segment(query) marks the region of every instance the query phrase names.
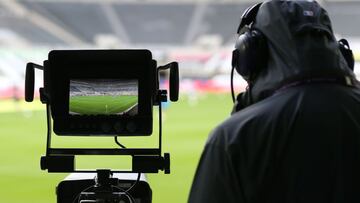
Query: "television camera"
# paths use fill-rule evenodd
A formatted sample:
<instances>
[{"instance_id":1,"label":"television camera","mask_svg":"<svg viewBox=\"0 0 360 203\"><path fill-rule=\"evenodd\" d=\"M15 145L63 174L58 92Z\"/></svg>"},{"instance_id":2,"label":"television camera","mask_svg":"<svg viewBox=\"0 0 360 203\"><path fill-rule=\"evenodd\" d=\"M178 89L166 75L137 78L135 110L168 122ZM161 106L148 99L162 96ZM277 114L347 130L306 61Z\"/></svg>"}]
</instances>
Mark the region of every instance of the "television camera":
<instances>
[{"instance_id":1,"label":"television camera","mask_svg":"<svg viewBox=\"0 0 360 203\"><path fill-rule=\"evenodd\" d=\"M162 112L161 103L167 101L167 90L159 88L159 72L169 69L169 99L174 102L178 100L179 84L178 62L172 62L166 65L157 67L157 62L152 57L152 53L148 50L52 50L48 56L48 60L44 61L43 66L32 63L27 63L25 81L25 101L33 102L35 69L43 70L44 86L39 89L40 101L46 105L47 125L47 134L46 155L41 157L41 169L46 170L50 173L72 173L57 186L57 203L72 202L88 203L92 202L111 203L130 202L144 203L151 202L152 192L144 177L143 173L157 173L162 169L166 174L170 174L170 154L165 152L162 156ZM75 168L75 159L76 155L126 155L132 157L132 170L113 170L109 169L87 170L80 170ZM120 148L55 148L51 146L52 130L58 136L113 136ZM159 106L159 124L158 147L152 148L127 148L118 141L118 136L151 136L153 127L153 106Z\"/></svg>"}]
</instances>

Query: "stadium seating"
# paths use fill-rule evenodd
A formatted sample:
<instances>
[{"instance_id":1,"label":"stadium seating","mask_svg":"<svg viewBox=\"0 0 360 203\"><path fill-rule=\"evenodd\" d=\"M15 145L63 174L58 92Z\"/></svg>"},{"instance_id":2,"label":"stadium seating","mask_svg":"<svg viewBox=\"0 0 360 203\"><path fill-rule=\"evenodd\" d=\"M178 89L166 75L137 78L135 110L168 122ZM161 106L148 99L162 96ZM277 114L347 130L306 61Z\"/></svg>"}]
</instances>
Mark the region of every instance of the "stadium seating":
<instances>
[{"instance_id":1,"label":"stadium seating","mask_svg":"<svg viewBox=\"0 0 360 203\"><path fill-rule=\"evenodd\" d=\"M48 50L57 49L90 48L124 48L145 47L153 50L154 57L163 61L176 60L182 63L181 77L186 78L196 78L207 79L221 73L227 76L230 65L231 51L236 35L236 29L243 11L249 6L259 1L253 0L240 1L232 0L221 1L205 0L194 1L186 0L178 1L162 0L130 1L126 0L120 1L94 1L60 0L55 1L43 0L16 0L12 1L0 1L0 80L4 81L0 86L0 96L11 97L14 87L23 92L24 69L26 62L31 61L41 64L47 57ZM359 75L360 68L359 61L360 39L360 27L355 23L360 22L360 1L350 0L322 0L322 4L329 12L333 25L334 30L338 37L349 38L357 61L355 71ZM216 41L217 53L213 53L211 47L205 43ZM42 77L36 77L36 89L42 84ZM105 45L100 44L103 39L108 40ZM74 38L78 43L72 44ZM52 25L48 27L43 23Z\"/></svg>"},{"instance_id":2,"label":"stadium seating","mask_svg":"<svg viewBox=\"0 0 360 203\"><path fill-rule=\"evenodd\" d=\"M109 5L115 12L116 23L123 28L128 40L120 39L120 41L127 41L131 44L148 44L181 45L185 43L193 43L202 35L219 35L225 45L229 41L236 31L236 26L239 21L241 13L252 3L247 1L243 1L215 2L211 1L202 3L190 2L170 2L166 1L146 2L112 2L103 3L100 1L81 2L71 1L49 1L19 0L18 2L27 8L40 14L80 38L85 42L90 44L94 43L97 35L106 34L122 38L125 36L119 36L111 25L104 5ZM338 2L330 1L326 1L323 6L327 8L332 18L335 32L343 36L360 36L360 26L349 26L349 22L356 22L360 20L360 13L356 11L360 9L360 1L344 1ZM22 36L34 42L48 43L50 44L59 43L59 39L44 31L15 18L0 16L0 26L7 27ZM202 5L203 11L200 15L196 15ZM195 24L194 19L198 19Z\"/></svg>"}]
</instances>

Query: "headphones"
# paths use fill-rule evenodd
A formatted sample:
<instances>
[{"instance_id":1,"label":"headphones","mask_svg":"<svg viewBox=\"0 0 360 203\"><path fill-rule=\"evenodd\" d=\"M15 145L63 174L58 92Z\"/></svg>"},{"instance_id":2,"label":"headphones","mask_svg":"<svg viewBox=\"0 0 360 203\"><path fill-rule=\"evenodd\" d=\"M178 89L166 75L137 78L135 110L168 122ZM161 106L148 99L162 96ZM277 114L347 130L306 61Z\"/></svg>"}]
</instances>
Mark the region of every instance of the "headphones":
<instances>
[{"instance_id":1,"label":"headphones","mask_svg":"<svg viewBox=\"0 0 360 203\"><path fill-rule=\"evenodd\" d=\"M263 3L258 3L246 9L242 16L237 32L239 36L235 44L235 49L232 54L232 65L241 76L247 81L251 81L256 75L260 70L265 68L267 64L268 52L266 38L261 32L257 30L252 27L255 22L256 17L260 7ZM342 39L338 41L338 45L339 49L347 63L348 67L352 70L354 69L354 57L351 49L347 40L346 39Z\"/></svg>"},{"instance_id":2,"label":"headphones","mask_svg":"<svg viewBox=\"0 0 360 203\"><path fill-rule=\"evenodd\" d=\"M251 28L254 23L259 9L262 3L258 3L246 9L241 17L241 21L239 26L237 32L239 36L235 44L235 49L232 54L232 65L241 76L247 81L251 80L258 71L266 66L267 56L267 45L265 36L258 30Z\"/></svg>"}]
</instances>

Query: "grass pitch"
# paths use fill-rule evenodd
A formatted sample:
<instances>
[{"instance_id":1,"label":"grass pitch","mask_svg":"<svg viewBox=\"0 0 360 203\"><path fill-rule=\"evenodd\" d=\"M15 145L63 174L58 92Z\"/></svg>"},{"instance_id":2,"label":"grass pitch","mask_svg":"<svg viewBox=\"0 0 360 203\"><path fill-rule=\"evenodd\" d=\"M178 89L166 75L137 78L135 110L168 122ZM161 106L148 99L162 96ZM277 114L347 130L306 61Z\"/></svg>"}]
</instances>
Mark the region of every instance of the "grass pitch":
<instances>
[{"instance_id":1,"label":"grass pitch","mask_svg":"<svg viewBox=\"0 0 360 203\"><path fill-rule=\"evenodd\" d=\"M98 96L71 96L69 103L70 112L82 114L97 115L101 114L103 115L116 114L120 113L125 112L138 103L137 96L123 95L116 96L104 95L100 95Z\"/></svg>"},{"instance_id":2,"label":"grass pitch","mask_svg":"<svg viewBox=\"0 0 360 203\"><path fill-rule=\"evenodd\" d=\"M28 202L45 203L56 202L55 186L68 174L49 174L45 171L40 171L40 156L45 153L46 131L45 106L38 102L32 106L13 104L6 102L4 106L0 100L0 133L1 138L0 147L0 202L19 203ZM187 202L187 198L199 158L205 142L209 133L216 125L229 116L231 108L231 100L229 95L200 95L196 98L181 95L179 102L171 104L163 113L163 152L171 152L171 174L166 175L161 172L157 174L148 174L147 177L153 192L153 203L180 203ZM56 147L60 146L79 147L116 147L112 137L71 137L53 136L53 143ZM104 157L84 156L76 159L77 168L123 168L130 166L130 158L123 158L116 156ZM120 138L120 142L128 147L150 147L157 144L157 120L156 111L154 111L154 131L153 136ZM16 110L16 112L9 112L9 109ZM4 107L7 111L1 111Z\"/></svg>"}]
</instances>

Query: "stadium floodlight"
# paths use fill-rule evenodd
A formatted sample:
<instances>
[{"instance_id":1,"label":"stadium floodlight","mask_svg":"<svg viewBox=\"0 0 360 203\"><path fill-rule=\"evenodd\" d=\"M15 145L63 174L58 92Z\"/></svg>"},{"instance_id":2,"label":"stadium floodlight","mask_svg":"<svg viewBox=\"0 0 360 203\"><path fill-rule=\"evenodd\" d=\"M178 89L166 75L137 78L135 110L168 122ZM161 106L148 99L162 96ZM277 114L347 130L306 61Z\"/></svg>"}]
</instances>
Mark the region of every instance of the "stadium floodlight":
<instances>
[{"instance_id":1,"label":"stadium floodlight","mask_svg":"<svg viewBox=\"0 0 360 203\"><path fill-rule=\"evenodd\" d=\"M47 113L47 136L46 155L41 158L41 169L50 172L96 173L96 179L85 182L79 180L61 182L57 188L58 202L89 202L100 198L106 202L134 202L133 194L139 198L139 202L151 202L151 190L147 184L140 184L140 173L157 173L162 169L166 174L170 173L170 156L167 152L162 156L161 148L162 144L161 103L167 101L167 91L159 88L159 71L170 69L169 80L170 88L170 101L178 101L179 83L178 63L174 62L158 67L149 50L54 50L49 53L48 60L45 60L43 66L32 63L27 63L25 82L25 100L29 102L33 101L34 89L34 68L43 70L44 76L44 87L40 88L40 101L46 105ZM76 170L75 165L75 155L128 155L132 157L132 170L112 170L108 169L94 170ZM52 131L61 136L114 136L116 142L121 148L51 148ZM127 148L118 142L117 136L148 136L152 134L153 116L153 106L159 106L159 144L157 148ZM136 192L131 185L124 189L119 186L122 178L111 176L115 173L138 173L138 178L132 181L144 187L136 190L144 192Z\"/></svg>"}]
</instances>

